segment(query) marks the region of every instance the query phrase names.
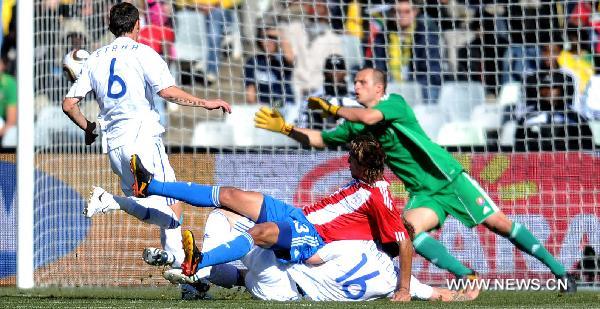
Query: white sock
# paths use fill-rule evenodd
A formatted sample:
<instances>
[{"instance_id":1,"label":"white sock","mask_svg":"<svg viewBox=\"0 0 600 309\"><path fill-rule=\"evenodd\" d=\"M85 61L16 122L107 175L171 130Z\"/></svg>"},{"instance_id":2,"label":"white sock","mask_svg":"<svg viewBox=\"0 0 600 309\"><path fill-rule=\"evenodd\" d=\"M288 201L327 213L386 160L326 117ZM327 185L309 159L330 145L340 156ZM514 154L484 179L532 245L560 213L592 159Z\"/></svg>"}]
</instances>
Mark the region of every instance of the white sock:
<instances>
[{"instance_id":1,"label":"white sock","mask_svg":"<svg viewBox=\"0 0 600 309\"><path fill-rule=\"evenodd\" d=\"M165 197L152 196L147 198L124 197L118 196L113 196L114 201L119 205L120 209L133 216L143 222L159 226L160 228L173 229L180 226L179 220L171 208L167 205Z\"/></svg>"},{"instance_id":2,"label":"white sock","mask_svg":"<svg viewBox=\"0 0 600 309\"><path fill-rule=\"evenodd\" d=\"M164 250L174 255L175 256L175 260L172 265L173 267L178 268L184 260L185 256L182 245L182 236L181 227L170 229L165 229L161 228L161 245L163 246Z\"/></svg>"},{"instance_id":3,"label":"white sock","mask_svg":"<svg viewBox=\"0 0 600 309\"><path fill-rule=\"evenodd\" d=\"M230 224L226 216L216 209L210 212L205 224L202 246L202 252L208 251L218 246L231 240L234 236L232 232ZM215 272L213 270L214 266L209 266L198 271L197 275L200 277L205 278L212 282L212 277ZM226 265L223 268L229 275L230 271ZM225 282L224 279L216 278L217 282ZM230 266L236 269L236 276L237 276L237 268ZM220 283L214 282L213 283L220 285ZM221 269L221 267L217 267L217 269Z\"/></svg>"}]
</instances>

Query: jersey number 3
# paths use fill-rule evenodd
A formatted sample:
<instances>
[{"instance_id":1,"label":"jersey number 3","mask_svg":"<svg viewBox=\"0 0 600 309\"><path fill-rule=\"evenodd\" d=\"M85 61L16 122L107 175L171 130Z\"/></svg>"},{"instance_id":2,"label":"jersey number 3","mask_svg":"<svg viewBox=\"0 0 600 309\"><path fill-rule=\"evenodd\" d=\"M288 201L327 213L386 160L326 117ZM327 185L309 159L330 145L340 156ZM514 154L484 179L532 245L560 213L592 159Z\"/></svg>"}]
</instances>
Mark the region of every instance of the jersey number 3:
<instances>
[{"instance_id":1,"label":"jersey number 3","mask_svg":"<svg viewBox=\"0 0 600 309\"><path fill-rule=\"evenodd\" d=\"M112 58L111 62L110 67L108 82L108 87L107 96L112 99L118 99L124 96L126 92L126 85L123 79L119 76L114 74L114 69L116 61L116 58ZM118 83L120 86L121 90L117 93L113 93L112 90L114 83Z\"/></svg>"},{"instance_id":2,"label":"jersey number 3","mask_svg":"<svg viewBox=\"0 0 600 309\"><path fill-rule=\"evenodd\" d=\"M339 283L343 282L343 291L348 299L357 300L364 296L367 288L366 281L375 277L379 275L379 270L347 281L348 277L349 278L357 272L367 263L367 256L363 252L360 262L353 268L347 273L340 277L335 280ZM358 287L357 292L353 294L349 287L353 286L353 285Z\"/></svg>"}]
</instances>

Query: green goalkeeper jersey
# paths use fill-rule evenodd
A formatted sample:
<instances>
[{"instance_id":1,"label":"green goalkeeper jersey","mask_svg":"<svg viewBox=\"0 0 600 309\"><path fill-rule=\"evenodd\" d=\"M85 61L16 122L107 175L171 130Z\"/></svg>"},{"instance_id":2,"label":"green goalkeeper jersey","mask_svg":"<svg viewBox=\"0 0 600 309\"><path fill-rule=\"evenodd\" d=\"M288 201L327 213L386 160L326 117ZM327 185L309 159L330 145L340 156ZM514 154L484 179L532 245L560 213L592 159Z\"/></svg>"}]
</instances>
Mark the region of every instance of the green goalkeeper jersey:
<instances>
[{"instance_id":1,"label":"green goalkeeper jersey","mask_svg":"<svg viewBox=\"0 0 600 309\"><path fill-rule=\"evenodd\" d=\"M385 118L378 123L370 126L360 123L345 121L334 129L322 132L323 141L328 145L341 145L347 143L357 135L366 134L371 134L379 140L387 156L386 163L393 173L403 181L407 190L412 194L433 194L449 183L464 170L460 163L449 153L430 139L420 126L412 110L401 95L389 94L382 98L373 108L380 111Z\"/></svg>"}]
</instances>

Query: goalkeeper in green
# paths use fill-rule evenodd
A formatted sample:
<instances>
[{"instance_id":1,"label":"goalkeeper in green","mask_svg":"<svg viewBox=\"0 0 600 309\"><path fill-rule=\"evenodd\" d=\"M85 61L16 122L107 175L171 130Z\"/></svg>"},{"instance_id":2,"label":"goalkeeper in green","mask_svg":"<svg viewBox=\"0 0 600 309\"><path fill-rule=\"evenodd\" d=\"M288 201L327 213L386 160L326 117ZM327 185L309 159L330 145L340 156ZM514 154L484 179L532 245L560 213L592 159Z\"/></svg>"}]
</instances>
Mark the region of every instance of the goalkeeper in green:
<instances>
[{"instance_id":1,"label":"goalkeeper in green","mask_svg":"<svg viewBox=\"0 0 600 309\"><path fill-rule=\"evenodd\" d=\"M386 163L396 176L401 179L411 196L404 210L404 217L415 227L414 248L419 254L440 268L448 270L457 276L472 279L476 278L475 272L461 263L440 242L429 235L429 231L442 227L449 214L470 228L482 224L493 232L506 238L520 250L533 256L546 265L558 279L567 279L568 285L567 292L576 292L575 280L567 273L565 269L524 225L511 221L495 204L474 179L469 176L459 162L444 149L429 139L419 124L412 110L401 95L393 94L385 94L387 77L381 70L366 68L358 72L355 79L355 91L357 101L367 108L351 108L334 106L322 98L309 98L309 107L346 119L343 123L331 130L323 131L295 127L285 121L278 111L263 107L256 113L255 122L256 127L284 134L303 144L319 148L345 144L359 134L371 134L380 141L387 155Z\"/></svg>"}]
</instances>

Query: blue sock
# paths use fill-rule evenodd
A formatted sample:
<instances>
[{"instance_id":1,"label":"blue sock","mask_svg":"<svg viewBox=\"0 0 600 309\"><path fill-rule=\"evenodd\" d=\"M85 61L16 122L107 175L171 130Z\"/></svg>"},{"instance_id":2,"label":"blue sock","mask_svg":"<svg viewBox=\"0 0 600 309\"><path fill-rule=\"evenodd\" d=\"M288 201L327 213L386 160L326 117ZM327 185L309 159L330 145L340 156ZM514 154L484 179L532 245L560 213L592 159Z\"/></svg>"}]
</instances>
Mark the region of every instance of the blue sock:
<instances>
[{"instance_id":1,"label":"blue sock","mask_svg":"<svg viewBox=\"0 0 600 309\"><path fill-rule=\"evenodd\" d=\"M199 207L220 207L219 196L220 186L214 186L204 185L188 182L163 182L153 179L148 186L148 195L157 195L172 198L183 201L191 205Z\"/></svg>"},{"instance_id":2,"label":"blue sock","mask_svg":"<svg viewBox=\"0 0 600 309\"><path fill-rule=\"evenodd\" d=\"M250 251L254 243L252 237L248 233L244 232L241 235L226 243L216 247L213 249L203 253L203 257L197 268L198 270L205 267L221 264L240 259Z\"/></svg>"}]
</instances>

